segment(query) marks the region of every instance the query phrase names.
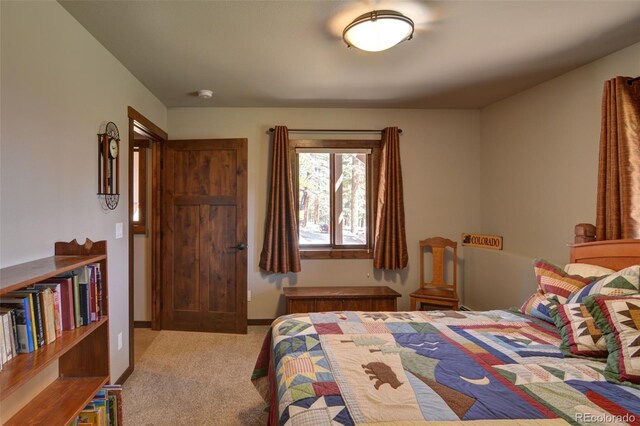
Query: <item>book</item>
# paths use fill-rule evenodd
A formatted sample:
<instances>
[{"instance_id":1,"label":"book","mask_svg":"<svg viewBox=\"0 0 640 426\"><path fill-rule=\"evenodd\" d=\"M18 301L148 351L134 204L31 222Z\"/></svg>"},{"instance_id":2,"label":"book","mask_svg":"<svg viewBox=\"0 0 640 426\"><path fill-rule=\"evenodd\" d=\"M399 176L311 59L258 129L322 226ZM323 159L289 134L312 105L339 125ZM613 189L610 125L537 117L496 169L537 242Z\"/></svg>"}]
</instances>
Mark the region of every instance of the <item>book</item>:
<instances>
[{"instance_id":1,"label":"book","mask_svg":"<svg viewBox=\"0 0 640 426\"><path fill-rule=\"evenodd\" d=\"M76 418L76 423L71 423L79 425L108 426L112 424L109 419L110 401L107 395L107 391L105 389L101 389L94 397L90 403L80 412Z\"/></svg>"},{"instance_id":2,"label":"book","mask_svg":"<svg viewBox=\"0 0 640 426\"><path fill-rule=\"evenodd\" d=\"M19 291L27 291L31 292L32 296L33 307L35 315L36 321L36 333L38 340L38 348L42 347L46 344L45 335L44 308L39 295L40 291L33 289L24 289Z\"/></svg>"},{"instance_id":3,"label":"book","mask_svg":"<svg viewBox=\"0 0 640 426\"><path fill-rule=\"evenodd\" d=\"M108 415L107 408L108 401L105 393L103 397L97 397L92 400L93 405L98 412L99 424L103 426L108 426Z\"/></svg>"},{"instance_id":4,"label":"book","mask_svg":"<svg viewBox=\"0 0 640 426\"><path fill-rule=\"evenodd\" d=\"M78 425L85 425L102 426L106 426L102 422L99 410L91 404L79 413L78 418Z\"/></svg>"},{"instance_id":5,"label":"book","mask_svg":"<svg viewBox=\"0 0 640 426\"><path fill-rule=\"evenodd\" d=\"M60 338L62 335L62 324L61 301L60 296L59 283L56 287L52 288L53 294L54 316L56 338Z\"/></svg>"},{"instance_id":6,"label":"book","mask_svg":"<svg viewBox=\"0 0 640 426\"><path fill-rule=\"evenodd\" d=\"M96 292L95 294L96 283L92 281L88 285L88 316L89 322L94 322L97 320L95 303L96 301Z\"/></svg>"},{"instance_id":7,"label":"book","mask_svg":"<svg viewBox=\"0 0 640 426\"><path fill-rule=\"evenodd\" d=\"M43 320L43 327L45 339L45 344L49 344L56 340L55 317L55 312L53 291L49 288L44 288L39 290L38 288L41 305Z\"/></svg>"},{"instance_id":8,"label":"book","mask_svg":"<svg viewBox=\"0 0 640 426\"><path fill-rule=\"evenodd\" d=\"M81 302L85 305L80 307L81 313L84 312L84 316L82 317L83 325L87 325L91 322L91 308L92 300L91 283L95 281L93 272L95 268L94 264L90 264L76 270L78 280L78 284L81 288L79 289L81 293Z\"/></svg>"},{"instance_id":9,"label":"book","mask_svg":"<svg viewBox=\"0 0 640 426\"><path fill-rule=\"evenodd\" d=\"M0 318L2 322L5 355L7 361L13 358L14 354L14 350L13 335L12 328L10 322L10 314L7 310L3 312L0 312Z\"/></svg>"},{"instance_id":10,"label":"book","mask_svg":"<svg viewBox=\"0 0 640 426\"><path fill-rule=\"evenodd\" d=\"M2 326L6 343L8 347L7 350L7 354L13 358L14 354L12 346L13 334L11 327L11 310L7 308L0 307L0 326ZM4 324L5 315L7 319L6 324Z\"/></svg>"},{"instance_id":11,"label":"book","mask_svg":"<svg viewBox=\"0 0 640 426\"><path fill-rule=\"evenodd\" d=\"M89 283L79 283L80 311L81 319L83 325L89 325L89 316L90 312L89 303Z\"/></svg>"},{"instance_id":12,"label":"book","mask_svg":"<svg viewBox=\"0 0 640 426\"><path fill-rule=\"evenodd\" d=\"M35 285L36 287L40 285L46 285L59 284L60 312L62 326L62 330L70 330L75 329L75 316L73 294L73 279L70 277L58 276L60 277L52 277L47 279L41 283Z\"/></svg>"},{"instance_id":13,"label":"book","mask_svg":"<svg viewBox=\"0 0 640 426\"><path fill-rule=\"evenodd\" d=\"M79 284L81 274L84 278L86 275L86 267L82 267L71 272L60 276L65 277L71 278L72 282L72 289L74 309L74 321L75 327L79 327L83 325L82 320L80 314L80 305Z\"/></svg>"},{"instance_id":14,"label":"book","mask_svg":"<svg viewBox=\"0 0 640 426\"><path fill-rule=\"evenodd\" d=\"M5 307L14 309L16 320L16 324L18 339L18 344L17 353L29 353L34 351L35 347L33 339L31 312L28 297L24 296L8 297L0 297L0 307Z\"/></svg>"},{"instance_id":15,"label":"book","mask_svg":"<svg viewBox=\"0 0 640 426\"><path fill-rule=\"evenodd\" d=\"M34 288L39 289L50 289L52 293L53 299L53 309L54 325L56 338L61 337L62 333L62 318L61 305L60 290L61 286L60 283L38 283L34 285Z\"/></svg>"},{"instance_id":16,"label":"book","mask_svg":"<svg viewBox=\"0 0 640 426\"><path fill-rule=\"evenodd\" d=\"M20 290L8 293L8 295L21 296L27 297L30 313L34 349L44 346L44 339L40 306L38 297L34 297L33 292L26 289Z\"/></svg>"},{"instance_id":17,"label":"book","mask_svg":"<svg viewBox=\"0 0 640 426\"><path fill-rule=\"evenodd\" d=\"M80 304L79 283L79 279L78 275L74 272L72 276L73 282L73 297L74 303L75 323L75 327L79 327L83 325L82 320L80 314Z\"/></svg>"},{"instance_id":18,"label":"book","mask_svg":"<svg viewBox=\"0 0 640 426\"><path fill-rule=\"evenodd\" d=\"M18 341L16 312L15 308L4 307L0 306L0 312L8 312L9 316L10 327L11 337L12 351L14 358L18 353Z\"/></svg>"},{"instance_id":19,"label":"book","mask_svg":"<svg viewBox=\"0 0 640 426\"><path fill-rule=\"evenodd\" d=\"M97 289L96 287L97 297L96 303L97 307L97 318L99 319L107 313L104 311L103 298L103 293L102 276L100 267L100 263L96 263L95 266Z\"/></svg>"},{"instance_id":20,"label":"book","mask_svg":"<svg viewBox=\"0 0 640 426\"><path fill-rule=\"evenodd\" d=\"M92 301L93 299L92 310L93 320L96 321L100 320L98 301L98 294L97 283L93 283L91 288L92 294Z\"/></svg>"},{"instance_id":21,"label":"book","mask_svg":"<svg viewBox=\"0 0 640 426\"><path fill-rule=\"evenodd\" d=\"M121 396L122 389L121 385L106 385L102 387L106 392L108 402L108 406L107 404L109 426L116 426L123 425L122 412L122 394Z\"/></svg>"},{"instance_id":22,"label":"book","mask_svg":"<svg viewBox=\"0 0 640 426\"><path fill-rule=\"evenodd\" d=\"M108 411L107 415L108 425L111 426L119 426L118 419L118 397L114 394L107 394L107 411Z\"/></svg>"},{"instance_id":23,"label":"book","mask_svg":"<svg viewBox=\"0 0 640 426\"><path fill-rule=\"evenodd\" d=\"M8 360L7 358L6 345L4 337L4 328L0 323L0 364L4 365Z\"/></svg>"},{"instance_id":24,"label":"book","mask_svg":"<svg viewBox=\"0 0 640 426\"><path fill-rule=\"evenodd\" d=\"M44 318L43 305L39 293L41 291L31 288L25 288L8 293L9 295L20 294L29 295L31 307L32 307L32 322L34 325L38 349L46 344L44 328Z\"/></svg>"},{"instance_id":25,"label":"book","mask_svg":"<svg viewBox=\"0 0 640 426\"><path fill-rule=\"evenodd\" d=\"M99 266L97 263L88 265L90 273L90 320L93 322L99 320L98 309L98 300L97 279L97 275Z\"/></svg>"},{"instance_id":26,"label":"book","mask_svg":"<svg viewBox=\"0 0 640 426\"><path fill-rule=\"evenodd\" d=\"M10 309L11 319L12 330L13 334L14 350L14 356L17 356L18 352L18 339L16 310L14 309Z\"/></svg>"}]
</instances>

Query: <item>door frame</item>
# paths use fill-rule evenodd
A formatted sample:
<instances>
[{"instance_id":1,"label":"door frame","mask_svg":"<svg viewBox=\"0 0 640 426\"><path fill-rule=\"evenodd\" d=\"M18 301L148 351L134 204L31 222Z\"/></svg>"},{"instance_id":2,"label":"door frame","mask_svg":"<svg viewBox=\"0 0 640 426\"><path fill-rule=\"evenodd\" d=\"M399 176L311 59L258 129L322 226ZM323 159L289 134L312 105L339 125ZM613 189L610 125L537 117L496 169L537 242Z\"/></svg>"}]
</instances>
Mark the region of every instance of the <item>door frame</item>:
<instances>
[{"instance_id":1,"label":"door frame","mask_svg":"<svg viewBox=\"0 0 640 426\"><path fill-rule=\"evenodd\" d=\"M151 222L150 223L152 252L151 257L152 269L151 273L152 291L152 329L160 330L159 304L157 300L161 269L160 242L160 176L162 160L162 147L168 139L168 134L162 129L132 107L128 106L127 114L129 121L128 135L129 139L128 150L129 157L128 166L128 186L129 200L128 207L129 239L128 243L129 251L128 267L129 279L129 366L116 382L122 384L134 370L134 277L133 270L134 262L133 249L134 235L132 222L133 202L133 171L134 129L138 129L147 134L151 141L151 154L152 204L147 206L150 211Z\"/></svg>"}]
</instances>

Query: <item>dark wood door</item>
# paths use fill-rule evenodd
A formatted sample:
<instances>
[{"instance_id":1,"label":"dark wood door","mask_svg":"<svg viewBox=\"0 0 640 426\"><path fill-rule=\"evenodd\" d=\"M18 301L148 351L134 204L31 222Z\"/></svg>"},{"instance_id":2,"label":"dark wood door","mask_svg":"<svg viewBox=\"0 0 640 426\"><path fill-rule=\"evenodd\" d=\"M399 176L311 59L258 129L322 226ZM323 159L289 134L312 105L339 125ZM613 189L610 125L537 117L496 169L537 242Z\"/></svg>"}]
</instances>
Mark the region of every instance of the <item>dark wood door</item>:
<instances>
[{"instance_id":1,"label":"dark wood door","mask_svg":"<svg viewBox=\"0 0 640 426\"><path fill-rule=\"evenodd\" d=\"M169 141L163 146L162 188L162 328L175 330L247 333L247 206L247 139L217 139L213 140L189 140Z\"/></svg>"}]
</instances>

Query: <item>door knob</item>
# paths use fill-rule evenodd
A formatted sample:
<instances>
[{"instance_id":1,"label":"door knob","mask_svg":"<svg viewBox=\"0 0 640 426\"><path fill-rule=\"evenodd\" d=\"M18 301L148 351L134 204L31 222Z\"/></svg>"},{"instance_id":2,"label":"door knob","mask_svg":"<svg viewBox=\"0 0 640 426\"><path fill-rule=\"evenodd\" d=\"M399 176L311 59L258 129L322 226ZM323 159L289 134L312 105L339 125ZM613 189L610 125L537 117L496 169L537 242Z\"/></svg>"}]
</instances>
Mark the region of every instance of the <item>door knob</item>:
<instances>
[{"instance_id":1,"label":"door knob","mask_svg":"<svg viewBox=\"0 0 640 426\"><path fill-rule=\"evenodd\" d=\"M241 243L236 246L230 247L236 249L240 251L241 251L245 250L246 246L244 243Z\"/></svg>"}]
</instances>

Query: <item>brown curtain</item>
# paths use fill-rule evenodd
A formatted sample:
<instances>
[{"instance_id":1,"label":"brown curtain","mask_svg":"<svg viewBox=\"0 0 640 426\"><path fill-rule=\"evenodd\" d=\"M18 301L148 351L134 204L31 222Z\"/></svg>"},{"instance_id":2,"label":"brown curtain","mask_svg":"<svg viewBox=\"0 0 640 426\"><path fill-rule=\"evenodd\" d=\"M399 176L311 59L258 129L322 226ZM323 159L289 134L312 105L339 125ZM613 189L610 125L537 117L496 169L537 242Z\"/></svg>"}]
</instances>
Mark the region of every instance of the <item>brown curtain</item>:
<instances>
[{"instance_id":1,"label":"brown curtain","mask_svg":"<svg viewBox=\"0 0 640 426\"><path fill-rule=\"evenodd\" d=\"M377 212L374 241L374 268L391 270L406 268L408 261L404 214L403 189L399 145L399 132L397 127L389 127L382 130L382 143L377 205Z\"/></svg>"},{"instance_id":2,"label":"brown curtain","mask_svg":"<svg viewBox=\"0 0 640 426\"><path fill-rule=\"evenodd\" d=\"M270 192L265 229L264 241L259 266L262 270L279 273L297 272L301 270L299 254L296 212L296 198L294 194L289 148L288 130L286 126L276 126L273 136L273 155L272 159Z\"/></svg>"},{"instance_id":3,"label":"brown curtain","mask_svg":"<svg viewBox=\"0 0 640 426\"><path fill-rule=\"evenodd\" d=\"M640 238L640 80L628 85L629 77L618 77L605 82L603 94L598 180L596 240L606 240L632 238Z\"/></svg>"}]
</instances>

